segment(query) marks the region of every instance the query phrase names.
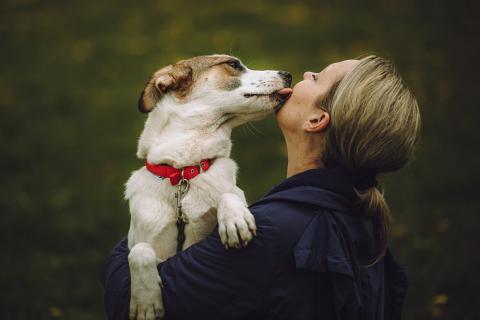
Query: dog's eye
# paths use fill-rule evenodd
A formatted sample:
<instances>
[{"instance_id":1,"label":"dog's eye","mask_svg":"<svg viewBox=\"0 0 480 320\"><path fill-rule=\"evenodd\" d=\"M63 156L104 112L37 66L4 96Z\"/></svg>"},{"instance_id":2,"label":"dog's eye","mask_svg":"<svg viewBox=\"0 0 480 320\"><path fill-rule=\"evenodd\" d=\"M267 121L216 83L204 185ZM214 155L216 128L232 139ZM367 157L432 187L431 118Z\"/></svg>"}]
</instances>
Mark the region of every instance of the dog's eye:
<instances>
[{"instance_id":1,"label":"dog's eye","mask_svg":"<svg viewBox=\"0 0 480 320\"><path fill-rule=\"evenodd\" d=\"M225 63L234 69L241 71L243 70L243 66L241 65L239 61L235 60L230 60L232 61L228 61Z\"/></svg>"}]
</instances>

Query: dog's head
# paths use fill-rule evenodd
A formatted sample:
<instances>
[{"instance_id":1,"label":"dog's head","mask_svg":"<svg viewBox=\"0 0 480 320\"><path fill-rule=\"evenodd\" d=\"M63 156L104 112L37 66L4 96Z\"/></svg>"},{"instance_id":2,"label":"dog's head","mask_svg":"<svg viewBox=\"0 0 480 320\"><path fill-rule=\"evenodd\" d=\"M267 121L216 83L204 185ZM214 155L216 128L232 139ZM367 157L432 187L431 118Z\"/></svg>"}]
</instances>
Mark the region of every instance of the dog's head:
<instances>
[{"instance_id":1,"label":"dog's head","mask_svg":"<svg viewBox=\"0 0 480 320\"><path fill-rule=\"evenodd\" d=\"M202 115L204 119L215 119L223 124L230 123L234 126L248 121L260 119L274 110L278 110L291 93L291 76L288 72L267 70L261 71L248 69L239 59L226 55L209 55L196 57L169 65L155 72L148 82L139 99L139 110L145 113L150 112L156 108L170 108L172 112L185 119L197 115ZM163 100L174 101L174 103L163 104Z\"/></svg>"}]
</instances>

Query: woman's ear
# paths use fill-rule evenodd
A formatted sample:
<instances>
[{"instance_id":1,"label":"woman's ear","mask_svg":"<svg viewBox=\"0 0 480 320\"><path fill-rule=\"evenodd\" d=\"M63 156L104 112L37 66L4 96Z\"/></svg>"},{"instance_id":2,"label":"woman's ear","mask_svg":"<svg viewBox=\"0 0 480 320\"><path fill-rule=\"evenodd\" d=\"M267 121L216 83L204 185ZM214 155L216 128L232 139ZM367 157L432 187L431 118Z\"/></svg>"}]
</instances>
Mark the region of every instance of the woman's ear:
<instances>
[{"instance_id":1,"label":"woman's ear","mask_svg":"<svg viewBox=\"0 0 480 320\"><path fill-rule=\"evenodd\" d=\"M325 111L321 110L317 110L308 117L303 126L303 129L307 132L319 132L325 130L328 126L330 122L330 115Z\"/></svg>"}]
</instances>

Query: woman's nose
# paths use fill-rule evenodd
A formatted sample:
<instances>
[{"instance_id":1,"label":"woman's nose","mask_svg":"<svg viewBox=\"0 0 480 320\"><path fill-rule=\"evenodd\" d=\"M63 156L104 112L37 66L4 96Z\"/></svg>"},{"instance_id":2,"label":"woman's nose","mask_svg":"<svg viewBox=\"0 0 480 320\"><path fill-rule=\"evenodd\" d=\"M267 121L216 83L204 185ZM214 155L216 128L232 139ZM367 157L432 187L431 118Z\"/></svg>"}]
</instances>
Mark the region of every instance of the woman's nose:
<instances>
[{"instance_id":1,"label":"woman's nose","mask_svg":"<svg viewBox=\"0 0 480 320\"><path fill-rule=\"evenodd\" d=\"M303 79L306 80L311 78L313 73L314 72L306 71L303 75Z\"/></svg>"}]
</instances>

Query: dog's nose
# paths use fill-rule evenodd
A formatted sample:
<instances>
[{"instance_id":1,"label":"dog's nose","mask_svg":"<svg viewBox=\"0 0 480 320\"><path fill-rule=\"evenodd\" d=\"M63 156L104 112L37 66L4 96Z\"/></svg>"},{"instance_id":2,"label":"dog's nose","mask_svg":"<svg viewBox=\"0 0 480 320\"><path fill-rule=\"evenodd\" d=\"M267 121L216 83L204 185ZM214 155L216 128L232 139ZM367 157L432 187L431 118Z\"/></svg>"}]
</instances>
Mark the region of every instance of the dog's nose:
<instances>
[{"instance_id":1,"label":"dog's nose","mask_svg":"<svg viewBox=\"0 0 480 320\"><path fill-rule=\"evenodd\" d=\"M285 82L285 86L290 86L292 81L292 76L289 72L285 71L278 71L279 74Z\"/></svg>"}]
</instances>

